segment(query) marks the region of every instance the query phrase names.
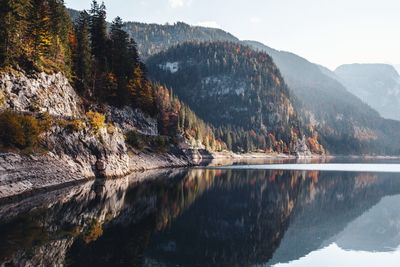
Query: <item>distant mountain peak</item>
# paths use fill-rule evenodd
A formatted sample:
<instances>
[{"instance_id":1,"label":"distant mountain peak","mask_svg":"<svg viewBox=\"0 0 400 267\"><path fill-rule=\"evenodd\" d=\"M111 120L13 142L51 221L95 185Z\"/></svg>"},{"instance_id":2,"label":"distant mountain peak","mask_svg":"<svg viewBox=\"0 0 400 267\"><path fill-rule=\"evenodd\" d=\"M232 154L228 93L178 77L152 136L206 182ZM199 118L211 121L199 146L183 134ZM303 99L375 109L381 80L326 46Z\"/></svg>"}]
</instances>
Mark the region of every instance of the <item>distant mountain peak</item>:
<instances>
[{"instance_id":1,"label":"distant mountain peak","mask_svg":"<svg viewBox=\"0 0 400 267\"><path fill-rule=\"evenodd\" d=\"M354 94L374 108L384 117L390 119L400 120L400 77L394 66L387 64L347 64L338 67L335 72L341 82Z\"/></svg>"}]
</instances>

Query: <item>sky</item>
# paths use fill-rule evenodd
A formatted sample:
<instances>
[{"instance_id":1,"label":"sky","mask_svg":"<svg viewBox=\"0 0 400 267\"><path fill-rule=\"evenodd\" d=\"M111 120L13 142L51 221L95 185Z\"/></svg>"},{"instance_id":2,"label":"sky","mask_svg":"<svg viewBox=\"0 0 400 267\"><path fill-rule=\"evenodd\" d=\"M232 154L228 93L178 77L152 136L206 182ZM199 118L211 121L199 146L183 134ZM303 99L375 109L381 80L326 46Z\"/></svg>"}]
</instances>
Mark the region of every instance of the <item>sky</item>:
<instances>
[{"instance_id":1,"label":"sky","mask_svg":"<svg viewBox=\"0 0 400 267\"><path fill-rule=\"evenodd\" d=\"M135 21L161 24L182 21L192 25L199 25L220 28L231 33L242 40L256 40L276 49L293 52L311 61L325 66L333 70L341 64L358 63L379 63L400 64L400 0L394 0L227 0L105 0L109 21L118 16L127 21ZM68 7L80 10L90 8L91 0L64 0Z\"/></svg>"}]
</instances>

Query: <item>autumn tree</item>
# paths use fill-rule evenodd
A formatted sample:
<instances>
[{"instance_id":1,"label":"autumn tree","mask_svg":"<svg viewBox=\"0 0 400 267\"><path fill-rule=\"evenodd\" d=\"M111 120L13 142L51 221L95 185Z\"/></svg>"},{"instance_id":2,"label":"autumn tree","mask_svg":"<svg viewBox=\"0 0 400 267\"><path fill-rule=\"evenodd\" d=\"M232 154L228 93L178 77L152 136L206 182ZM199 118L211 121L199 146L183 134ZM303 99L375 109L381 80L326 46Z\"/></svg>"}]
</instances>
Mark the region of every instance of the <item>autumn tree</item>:
<instances>
[{"instance_id":1,"label":"autumn tree","mask_svg":"<svg viewBox=\"0 0 400 267\"><path fill-rule=\"evenodd\" d=\"M49 1L37 0L32 0L32 7L30 11L29 26L29 30L30 38L32 41L32 52L33 58L36 62L50 55L50 48L53 42L52 35L50 31L51 27L51 13L50 8Z\"/></svg>"},{"instance_id":2,"label":"autumn tree","mask_svg":"<svg viewBox=\"0 0 400 267\"><path fill-rule=\"evenodd\" d=\"M64 5L64 0L49 0L50 18L50 33L52 37L52 44L50 53L52 60L56 62L57 65L65 64L68 71L71 66L73 61L72 56L70 38L71 34L73 34L73 28L71 20L69 15Z\"/></svg>"}]
</instances>

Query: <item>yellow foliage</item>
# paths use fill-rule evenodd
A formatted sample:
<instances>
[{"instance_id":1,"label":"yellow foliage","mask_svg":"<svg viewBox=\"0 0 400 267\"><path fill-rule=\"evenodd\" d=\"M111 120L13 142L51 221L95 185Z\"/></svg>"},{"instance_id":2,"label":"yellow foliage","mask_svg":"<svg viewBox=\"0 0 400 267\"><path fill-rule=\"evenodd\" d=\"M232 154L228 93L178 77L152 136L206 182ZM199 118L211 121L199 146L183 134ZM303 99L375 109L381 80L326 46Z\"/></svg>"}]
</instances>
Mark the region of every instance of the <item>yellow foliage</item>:
<instances>
[{"instance_id":1,"label":"yellow foliage","mask_svg":"<svg viewBox=\"0 0 400 267\"><path fill-rule=\"evenodd\" d=\"M67 127L73 131L80 131L84 129L85 129L86 125L84 122L84 121L77 119L70 121L67 126Z\"/></svg>"},{"instance_id":2,"label":"yellow foliage","mask_svg":"<svg viewBox=\"0 0 400 267\"><path fill-rule=\"evenodd\" d=\"M105 115L102 114L97 112L90 111L86 113L86 116L88 119L91 127L94 132L97 133L100 129L105 127Z\"/></svg>"},{"instance_id":3,"label":"yellow foliage","mask_svg":"<svg viewBox=\"0 0 400 267\"><path fill-rule=\"evenodd\" d=\"M325 152L323 146L318 142L318 138L315 134L315 136L311 137L308 138L308 144L310 148L311 152L318 154L324 154Z\"/></svg>"},{"instance_id":4,"label":"yellow foliage","mask_svg":"<svg viewBox=\"0 0 400 267\"><path fill-rule=\"evenodd\" d=\"M4 95L0 90L0 107L2 107L5 103L6 100Z\"/></svg>"},{"instance_id":5,"label":"yellow foliage","mask_svg":"<svg viewBox=\"0 0 400 267\"><path fill-rule=\"evenodd\" d=\"M89 229L85 232L83 236L83 240L88 244L92 242L97 240L103 233L102 225L97 221L93 221L89 227Z\"/></svg>"},{"instance_id":6,"label":"yellow foliage","mask_svg":"<svg viewBox=\"0 0 400 267\"><path fill-rule=\"evenodd\" d=\"M60 126L60 127L71 131L74 132L80 131L86 128L86 126L85 122L79 119L75 119L70 121L63 119L57 120L57 125Z\"/></svg>"},{"instance_id":7,"label":"yellow foliage","mask_svg":"<svg viewBox=\"0 0 400 267\"><path fill-rule=\"evenodd\" d=\"M35 147L39 140L39 136L43 131L38 120L34 117L29 115L21 115L16 113L10 112L5 112L0 115L0 145L6 148L30 149Z\"/></svg>"}]
</instances>

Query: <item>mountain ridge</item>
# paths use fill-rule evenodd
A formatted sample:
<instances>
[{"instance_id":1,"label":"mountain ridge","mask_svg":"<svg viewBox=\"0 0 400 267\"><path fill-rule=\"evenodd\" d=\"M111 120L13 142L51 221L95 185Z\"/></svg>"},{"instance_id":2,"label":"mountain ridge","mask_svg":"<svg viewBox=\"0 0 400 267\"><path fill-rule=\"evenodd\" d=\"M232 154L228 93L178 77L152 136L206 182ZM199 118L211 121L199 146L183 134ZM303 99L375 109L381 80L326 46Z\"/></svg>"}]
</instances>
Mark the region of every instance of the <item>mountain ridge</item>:
<instances>
[{"instance_id":1,"label":"mountain ridge","mask_svg":"<svg viewBox=\"0 0 400 267\"><path fill-rule=\"evenodd\" d=\"M348 89L348 90L378 111L384 118L391 119L400 120L400 76L397 71L392 65L386 64L362 64L356 63L354 64L345 64L338 67L334 72L338 80L344 84Z\"/></svg>"},{"instance_id":2,"label":"mountain ridge","mask_svg":"<svg viewBox=\"0 0 400 267\"><path fill-rule=\"evenodd\" d=\"M293 53L274 49L255 41L234 41L238 43L243 44L268 53L280 70L294 97L300 112L303 116L302 120L311 127L317 127L320 134L321 141L328 150L334 154L400 154L400 143L396 142L391 144L388 140L395 140L396 132L400 127L398 123L390 121L383 121L380 117L379 113L347 90L336 78L334 73L325 67L313 63ZM190 37L181 42L194 42ZM146 39L137 39L138 42L146 42ZM131 36L135 36L135 32L130 32ZM159 25L160 30L166 26ZM166 45L166 49L172 46ZM214 41L219 41L217 37Z\"/></svg>"}]
</instances>

